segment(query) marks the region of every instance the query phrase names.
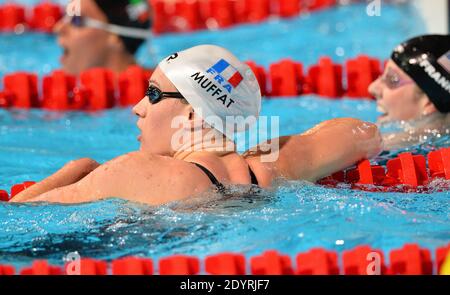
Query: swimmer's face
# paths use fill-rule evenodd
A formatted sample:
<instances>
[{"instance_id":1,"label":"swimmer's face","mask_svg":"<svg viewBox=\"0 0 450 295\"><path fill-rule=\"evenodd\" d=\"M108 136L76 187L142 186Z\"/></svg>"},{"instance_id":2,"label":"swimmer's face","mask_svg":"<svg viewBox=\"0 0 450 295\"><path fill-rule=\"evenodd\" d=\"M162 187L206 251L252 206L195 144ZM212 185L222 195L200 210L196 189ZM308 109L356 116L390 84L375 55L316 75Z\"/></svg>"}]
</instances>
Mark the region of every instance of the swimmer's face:
<instances>
[{"instance_id":1,"label":"swimmer's face","mask_svg":"<svg viewBox=\"0 0 450 295\"><path fill-rule=\"evenodd\" d=\"M174 118L179 116L188 118L192 110L191 106L180 101L180 99L172 98L165 98L155 104L151 104L148 97L146 95L139 103L134 106L133 111L139 118L137 122L137 126L141 132L138 138L141 144L140 150L154 154L172 156L174 152L171 142L178 129L172 127L172 122ZM163 92L178 92L177 89L158 67L149 80L149 85L157 88Z\"/></svg>"},{"instance_id":2,"label":"swimmer's face","mask_svg":"<svg viewBox=\"0 0 450 295\"><path fill-rule=\"evenodd\" d=\"M58 36L58 44L63 48L64 52L60 60L64 70L69 73L77 75L81 72L90 68L104 65L110 51L110 44L114 35L103 30L86 27L77 27L61 19L55 26L55 31ZM107 22L107 17L96 4L93 0L80 0L81 16L89 17L103 22Z\"/></svg>"},{"instance_id":3,"label":"swimmer's face","mask_svg":"<svg viewBox=\"0 0 450 295\"><path fill-rule=\"evenodd\" d=\"M377 100L378 111L383 114L378 119L379 123L391 121L412 120L431 113L435 110L428 98L417 86L414 81L391 60L389 60L383 74L369 86L369 91Z\"/></svg>"}]
</instances>

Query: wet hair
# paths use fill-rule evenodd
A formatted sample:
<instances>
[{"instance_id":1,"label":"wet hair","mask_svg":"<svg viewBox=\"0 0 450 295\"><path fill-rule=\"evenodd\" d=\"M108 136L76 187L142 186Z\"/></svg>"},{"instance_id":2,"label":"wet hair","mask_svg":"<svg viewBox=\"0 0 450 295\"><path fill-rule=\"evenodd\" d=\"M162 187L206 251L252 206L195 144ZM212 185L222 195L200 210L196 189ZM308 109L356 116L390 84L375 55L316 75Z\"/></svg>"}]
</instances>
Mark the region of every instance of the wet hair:
<instances>
[{"instance_id":1,"label":"wet hair","mask_svg":"<svg viewBox=\"0 0 450 295\"><path fill-rule=\"evenodd\" d=\"M400 68L412 78L420 89L428 96L431 101L441 113L450 113L450 35L424 35L407 40L398 46L392 53L391 58Z\"/></svg>"},{"instance_id":2,"label":"wet hair","mask_svg":"<svg viewBox=\"0 0 450 295\"><path fill-rule=\"evenodd\" d=\"M113 24L126 27L145 29L150 29L151 25L151 17L150 19L151 9L146 0L94 0L97 5L105 14L110 24ZM125 48L129 53L134 55L138 49L146 40L141 39L119 36L123 42ZM130 11L132 6L136 6L137 5L145 8L139 16Z\"/></svg>"}]
</instances>

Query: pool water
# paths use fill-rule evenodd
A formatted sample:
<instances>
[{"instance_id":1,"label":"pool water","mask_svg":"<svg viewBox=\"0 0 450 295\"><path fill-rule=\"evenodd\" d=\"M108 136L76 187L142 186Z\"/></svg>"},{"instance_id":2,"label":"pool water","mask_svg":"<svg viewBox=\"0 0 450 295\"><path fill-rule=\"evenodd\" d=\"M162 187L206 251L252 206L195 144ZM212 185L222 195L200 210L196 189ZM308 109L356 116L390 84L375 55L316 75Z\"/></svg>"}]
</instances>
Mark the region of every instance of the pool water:
<instances>
[{"instance_id":1,"label":"pool water","mask_svg":"<svg viewBox=\"0 0 450 295\"><path fill-rule=\"evenodd\" d=\"M263 191L255 195L237 194L245 188L235 187L236 197L200 196L187 201L154 207L113 199L78 205L36 204L14 204L0 203L0 263L8 263L20 267L37 258L50 259L51 263L62 264L64 255L76 250L81 256L108 260L129 255L147 256L157 258L173 254L188 254L202 257L224 251L242 252L247 256L258 254L267 249L275 249L293 256L312 247L322 247L342 251L364 243L388 251L409 242L416 242L431 249L444 245L450 240L449 211L449 191L422 194L378 193L351 190L347 188L327 188L301 181L285 182L274 191ZM273 20L258 26L246 25L219 32L200 32L188 35L165 35L154 39L152 47L157 60L181 48L207 42L227 46L240 58L254 60L264 66L287 56L311 65L322 55L329 55L335 60L341 62L360 53L364 53L384 59L395 45L407 37L425 32L423 26L417 19L417 12L408 5L383 5L381 17L369 18L365 13L365 5L358 4L282 21ZM0 189L7 189L14 184L28 180L41 180L74 158L90 157L102 162L138 148L136 120L130 109L116 109L90 114L76 112L64 113L15 110L0 110ZM354 117L374 122L377 116L374 102L362 100L332 100L311 96L293 99L273 99L263 101L262 115L280 116L280 136L302 132L324 120L339 117ZM54 37L41 34L26 34L21 36L0 35L0 74L23 69L44 74L58 67L58 50ZM433 148L427 143L409 148L423 154ZM145 47L140 53L140 60L151 66ZM448 139L441 142L441 146L448 146Z\"/></svg>"}]
</instances>

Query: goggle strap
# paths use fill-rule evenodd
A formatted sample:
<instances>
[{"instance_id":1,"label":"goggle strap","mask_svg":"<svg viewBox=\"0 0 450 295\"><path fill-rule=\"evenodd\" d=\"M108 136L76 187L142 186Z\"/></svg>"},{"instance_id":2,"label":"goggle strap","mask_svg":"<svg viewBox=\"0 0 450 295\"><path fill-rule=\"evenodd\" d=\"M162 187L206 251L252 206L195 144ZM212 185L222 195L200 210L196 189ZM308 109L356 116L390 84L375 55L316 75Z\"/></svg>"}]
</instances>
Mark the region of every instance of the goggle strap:
<instances>
[{"instance_id":1,"label":"goggle strap","mask_svg":"<svg viewBox=\"0 0 450 295\"><path fill-rule=\"evenodd\" d=\"M82 17L85 26L89 27L104 30L116 34L120 36L139 39L148 39L152 37L152 33L149 30L145 29L132 28L113 24L109 24L87 17ZM72 17L71 16L65 15L63 19L64 22L70 22Z\"/></svg>"},{"instance_id":2,"label":"goggle strap","mask_svg":"<svg viewBox=\"0 0 450 295\"><path fill-rule=\"evenodd\" d=\"M102 29L109 32L116 34L120 36L139 39L146 39L151 38L152 34L149 30L145 29L132 28L113 24L108 24L89 18L85 18L85 24L90 27L95 28Z\"/></svg>"},{"instance_id":3,"label":"goggle strap","mask_svg":"<svg viewBox=\"0 0 450 295\"><path fill-rule=\"evenodd\" d=\"M181 93L177 92L163 92L160 94L164 97L177 98L184 99L184 97Z\"/></svg>"}]
</instances>

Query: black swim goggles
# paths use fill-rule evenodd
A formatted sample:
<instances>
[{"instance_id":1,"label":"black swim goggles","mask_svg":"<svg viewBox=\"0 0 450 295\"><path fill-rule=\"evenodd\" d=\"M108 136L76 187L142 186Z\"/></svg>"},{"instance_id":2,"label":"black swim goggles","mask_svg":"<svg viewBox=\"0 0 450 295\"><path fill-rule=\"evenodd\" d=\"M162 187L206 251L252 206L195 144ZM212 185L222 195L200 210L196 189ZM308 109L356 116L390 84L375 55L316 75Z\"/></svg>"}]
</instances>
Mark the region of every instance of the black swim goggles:
<instances>
[{"instance_id":1,"label":"black swim goggles","mask_svg":"<svg viewBox=\"0 0 450 295\"><path fill-rule=\"evenodd\" d=\"M181 93L179 92L162 92L161 90L154 86L149 86L144 95L148 97L151 104L155 104L166 98L168 98L185 99Z\"/></svg>"}]
</instances>

